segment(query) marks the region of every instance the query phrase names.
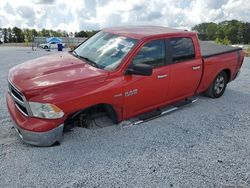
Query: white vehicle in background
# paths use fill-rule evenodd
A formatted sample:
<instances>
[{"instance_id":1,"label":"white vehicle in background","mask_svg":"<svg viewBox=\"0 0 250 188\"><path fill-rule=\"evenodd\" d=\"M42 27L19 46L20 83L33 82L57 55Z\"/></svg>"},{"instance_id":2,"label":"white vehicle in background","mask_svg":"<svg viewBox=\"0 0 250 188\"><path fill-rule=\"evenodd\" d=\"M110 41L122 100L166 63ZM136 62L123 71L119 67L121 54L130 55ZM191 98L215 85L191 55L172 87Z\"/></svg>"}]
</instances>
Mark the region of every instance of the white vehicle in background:
<instances>
[{"instance_id":1,"label":"white vehicle in background","mask_svg":"<svg viewBox=\"0 0 250 188\"><path fill-rule=\"evenodd\" d=\"M47 38L46 39L46 43L41 44L38 46L44 49L54 49L58 48L58 44L62 44L63 49L65 47L65 43L61 43L64 41L60 38L58 37L49 37Z\"/></svg>"},{"instance_id":2,"label":"white vehicle in background","mask_svg":"<svg viewBox=\"0 0 250 188\"><path fill-rule=\"evenodd\" d=\"M50 48L51 49L57 49L58 48L58 44L62 44L63 48L65 47L65 43L53 42L49 43L44 43L39 45L40 48L46 49Z\"/></svg>"}]
</instances>

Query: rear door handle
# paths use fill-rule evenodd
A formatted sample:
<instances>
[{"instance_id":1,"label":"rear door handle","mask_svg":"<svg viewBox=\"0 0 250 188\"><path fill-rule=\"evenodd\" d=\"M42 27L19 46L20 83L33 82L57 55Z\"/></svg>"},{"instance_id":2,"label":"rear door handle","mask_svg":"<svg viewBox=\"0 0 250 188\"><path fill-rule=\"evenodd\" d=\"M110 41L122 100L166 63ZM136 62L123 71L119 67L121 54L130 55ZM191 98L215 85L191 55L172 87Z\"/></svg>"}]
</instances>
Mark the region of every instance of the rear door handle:
<instances>
[{"instance_id":1,"label":"rear door handle","mask_svg":"<svg viewBox=\"0 0 250 188\"><path fill-rule=\"evenodd\" d=\"M157 78L160 79L166 78L168 75L166 74L162 75L158 75Z\"/></svg>"},{"instance_id":2,"label":"rear door handle","mask_svg":"<svg viewBox=\"0 0 250 188\"><path fill-rule=\"evenodd\" d=\"M193 70L197 70L201 68L201 66L193 66L192 68Z\"/></svg>"}]
</instances>

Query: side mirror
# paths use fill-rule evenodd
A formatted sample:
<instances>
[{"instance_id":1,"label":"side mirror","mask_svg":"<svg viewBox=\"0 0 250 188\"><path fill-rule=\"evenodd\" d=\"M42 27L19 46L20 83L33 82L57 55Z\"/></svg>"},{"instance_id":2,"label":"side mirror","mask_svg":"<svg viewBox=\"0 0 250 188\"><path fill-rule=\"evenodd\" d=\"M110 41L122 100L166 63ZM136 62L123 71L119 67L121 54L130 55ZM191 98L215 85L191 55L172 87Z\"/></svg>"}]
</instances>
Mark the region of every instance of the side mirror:
<instances>
[{"instance_id":1,"label":"side mirror","mask_svg":"<svg viewBox=\"0 0 250 188\"><path fill-rule=\"evenodd\" d=\"M153 67L151 65L143 64L131 64L128 69L126 73L129 74L141 75L146 76L151 76L152 74Z\"/></svg>"}]
</instances>

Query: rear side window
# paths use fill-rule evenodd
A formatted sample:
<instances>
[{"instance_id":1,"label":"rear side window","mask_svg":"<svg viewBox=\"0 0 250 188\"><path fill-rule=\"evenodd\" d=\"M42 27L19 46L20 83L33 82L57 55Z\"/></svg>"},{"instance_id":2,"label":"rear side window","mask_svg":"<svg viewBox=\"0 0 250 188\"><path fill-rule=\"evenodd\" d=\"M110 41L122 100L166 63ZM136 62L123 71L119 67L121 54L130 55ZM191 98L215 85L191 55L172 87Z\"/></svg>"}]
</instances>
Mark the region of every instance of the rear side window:
<instances>
[{"instance_id":1,"label":"rear side window","mask_svg":"<svg viewBox=\"0 0 250 188\"><path fill-rule=\"evenodd\" d=\"M172 60L174 63L177 62L183 61L190 60L195 58L195 52L193 43L191 38L172 38L171 40L170 38L170 43L172 54Z\"/></svg>"},{"instance_id":2,"label":"rear side window","mask_svg":"<svg viewBox=\"0 0 250 188\"><path fill-rule=\"evenodd\" d=\"M155 40L145 44L138 53L133 60L133 64L137 64L139 63L146 64L150 65L154 67L159 67L165 65L166 60L165 57L165 41L163 40Z\"/></svg>"}]
</instances>

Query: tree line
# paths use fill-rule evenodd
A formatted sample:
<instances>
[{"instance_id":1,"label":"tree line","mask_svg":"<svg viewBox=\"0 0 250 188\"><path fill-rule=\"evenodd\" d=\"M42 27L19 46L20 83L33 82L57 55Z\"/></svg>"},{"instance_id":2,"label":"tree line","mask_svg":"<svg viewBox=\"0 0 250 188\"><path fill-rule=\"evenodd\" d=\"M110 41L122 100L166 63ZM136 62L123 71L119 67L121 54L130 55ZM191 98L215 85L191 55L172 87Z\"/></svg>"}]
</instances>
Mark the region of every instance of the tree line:
<instances>
[{"instance_id":1,"label":"tree line","mask_svg":"<svg viewBox=\"0 0 250 188\"><path fill-rule=\"evenodd\" d=\"M227 44L250 44L250 22L243 22L236 20L232 20L230 21L224 21L217 24L212 22L207 23L203 23L196 25L192 28L193 31L197 31L199 36L200 40L212 40L218 43ZM34 41L34 37L65 37L90 37L99 31L96 30L91 31L87 31L81 30L83 31L72 33L74 32L68 32L60 30L54 31L56 30L41 29L43 30L29 29L21 29L17 27L11 28L0 28L0 32L3 37L2 42L8 43L13 42L17 43L30 42Z\"/></svg>"},{"instance_id":2,"label":"tree line","mask_svg":"<svg viewBox=\"0 0 250 188\"><path fill-rule=\"evenodd\" d=\"M232 20L228 21L224 21L217 24L212 22L207 23L203 23L196 25L192 28L193 31L197 31L200 40L210 40L218 42L216 43L227 44L250 44L250 23L248 22L243 22L236 20Z\"/></svg>"},{"instance_id":3,"label":"tree line","mask_svg":"<svg viewBox=\"0 0 250 188\"><path fill-rule=\"evenodd\" d=\"M27 28L23 29L16 27L12 27L14 28L0 28L0 33L2 33L2 41L0 35L0 44L1 42L8 43L18 43L29 42L33 42L35 36L36 37L87 37L87 38L93 35L99 31L94 30L92 31L83 31L72 33L74 32L70 32L59 30L54 31L56 30L41 29L43 30L29 29Z\"/></svg>"}]
</instances>

